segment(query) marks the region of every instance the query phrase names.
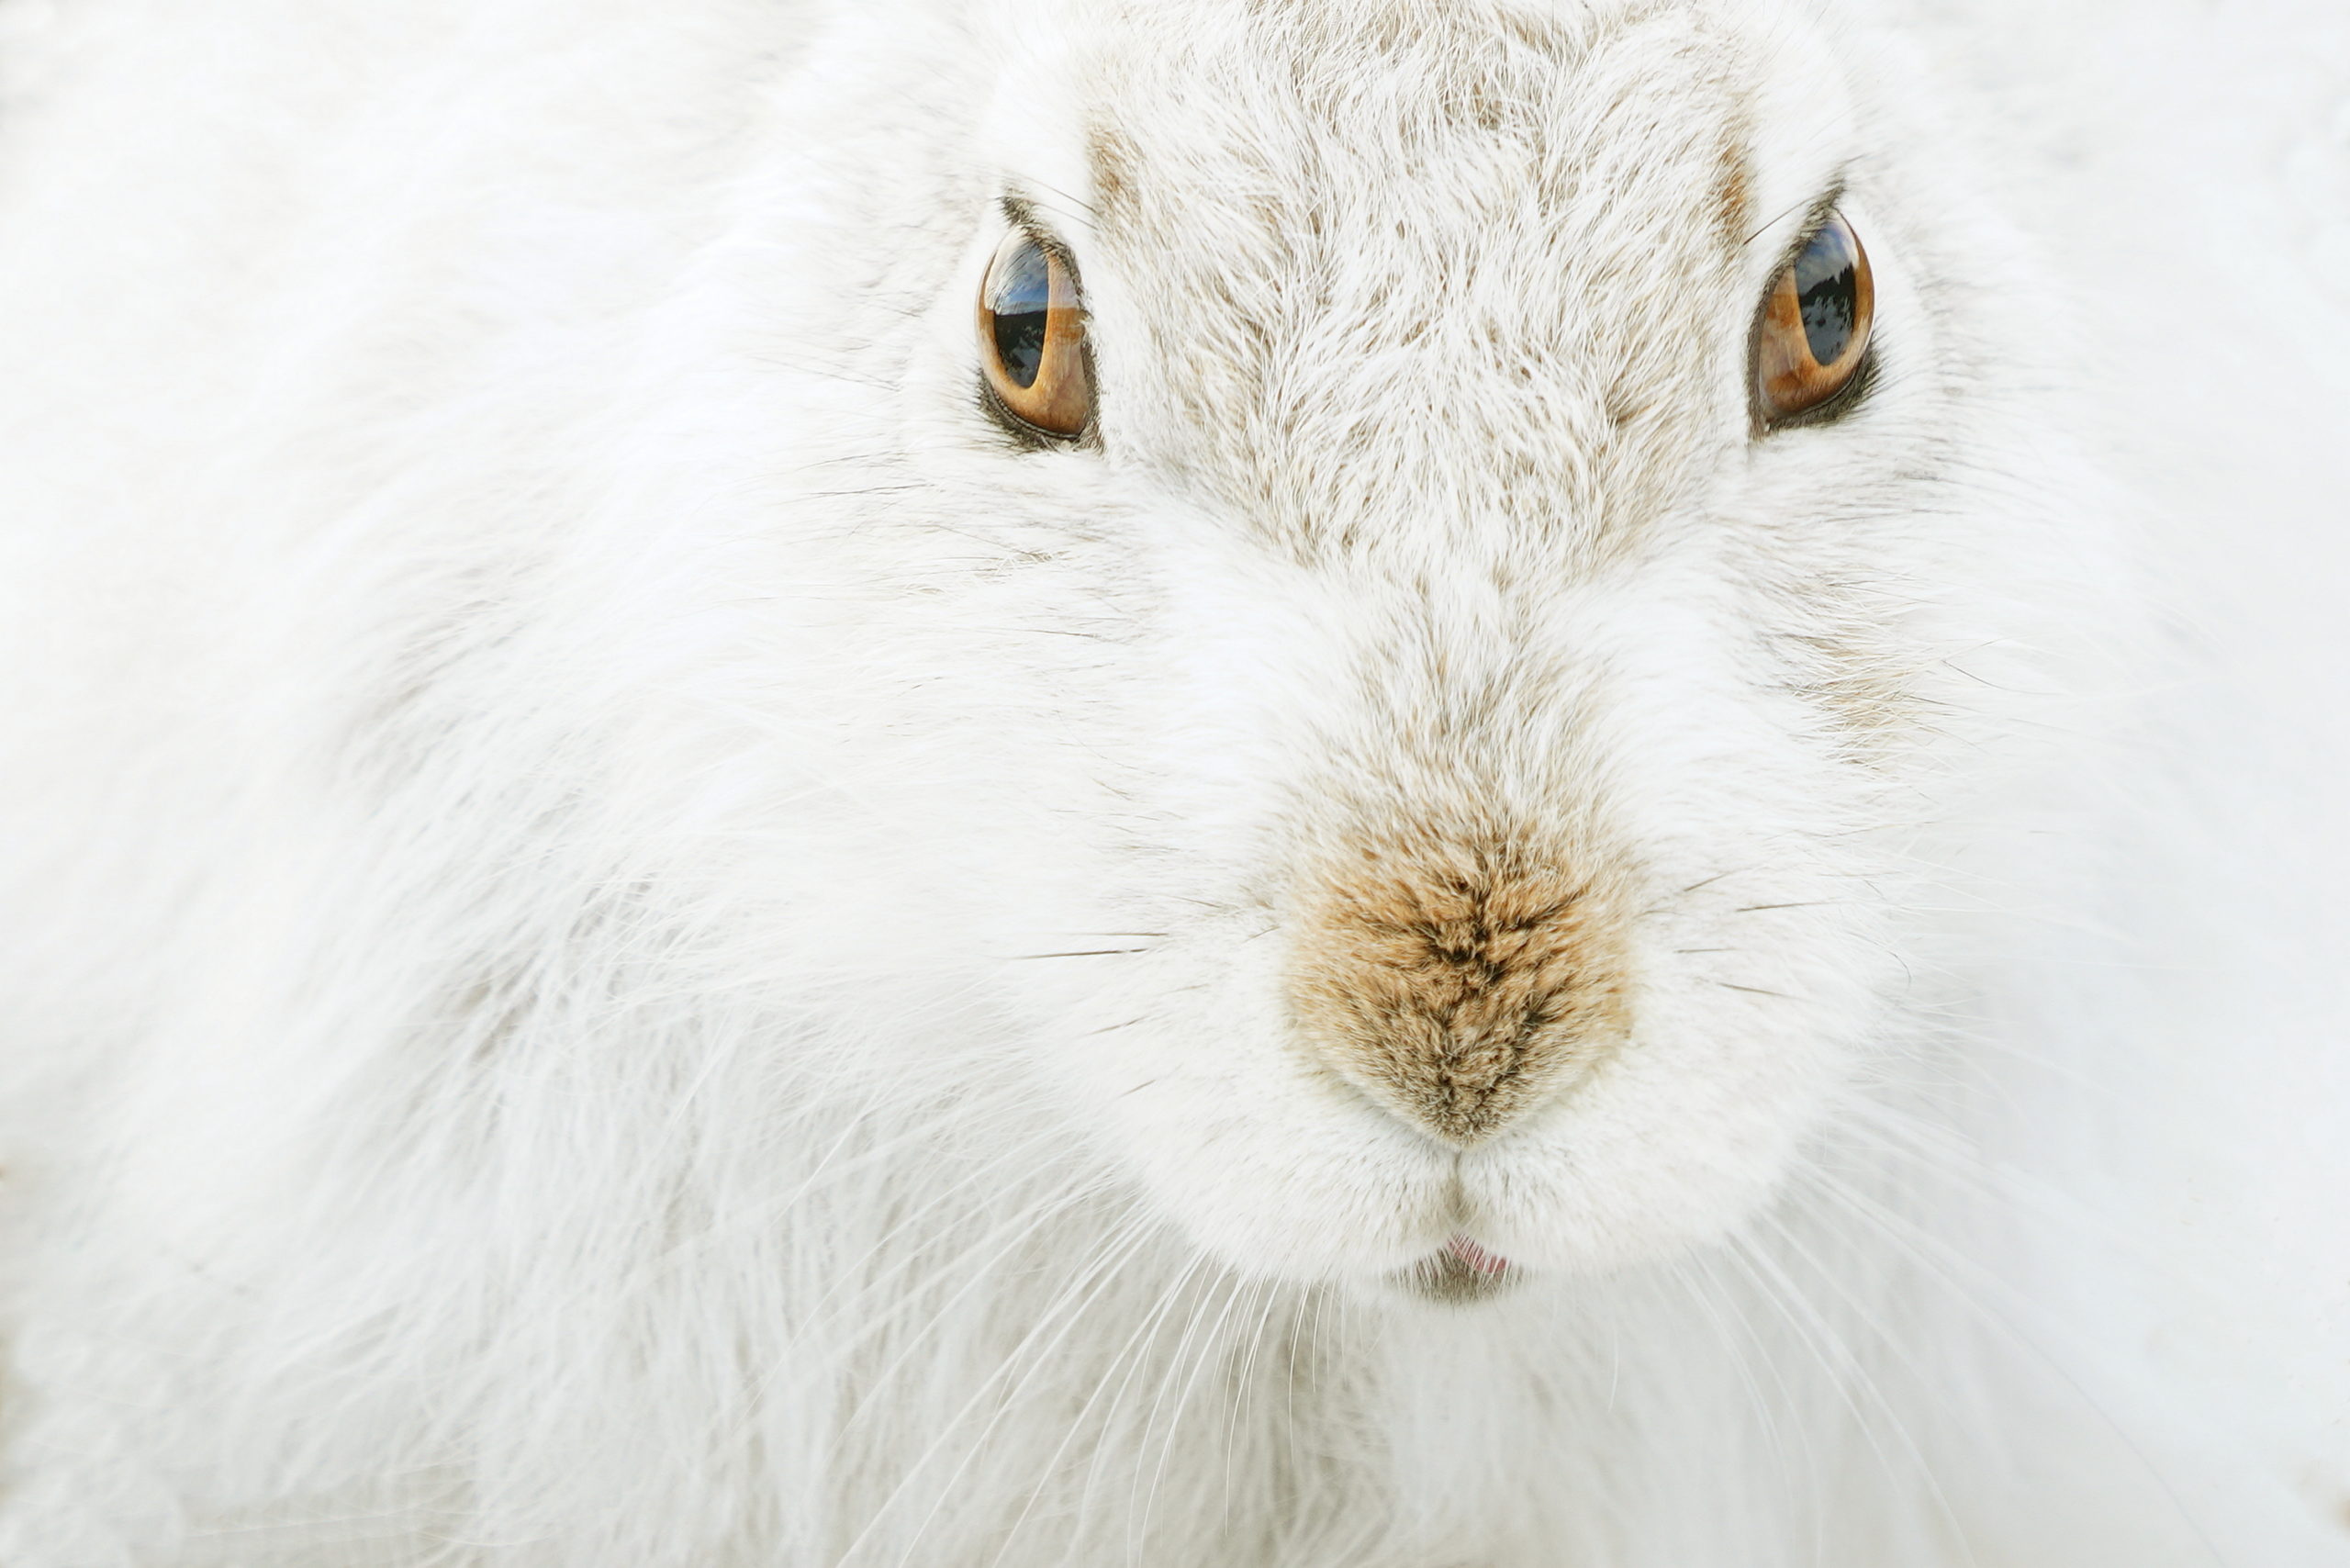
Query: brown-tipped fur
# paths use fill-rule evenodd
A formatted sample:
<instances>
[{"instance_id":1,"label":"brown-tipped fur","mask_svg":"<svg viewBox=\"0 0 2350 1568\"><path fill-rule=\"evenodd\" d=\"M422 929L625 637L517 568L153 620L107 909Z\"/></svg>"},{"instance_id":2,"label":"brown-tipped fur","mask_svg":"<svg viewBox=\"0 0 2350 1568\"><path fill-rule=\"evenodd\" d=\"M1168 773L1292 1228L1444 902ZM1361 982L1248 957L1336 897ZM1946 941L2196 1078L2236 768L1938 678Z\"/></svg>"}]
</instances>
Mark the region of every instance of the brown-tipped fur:
<instances>
[{"instance_id":1,"label":"brown-tipped fur","mask_svg":"<svg viewBox=\"0 0 2350 1568\"><path fill-rule=\"evenodd\" d=\"M1339 1073L1399 1115L1446 1140L1472 1144L1573 1081L1624 1033L1629 1010L1622 902L1608 868L1502 834L1457 835L1423 832L1361 843L1304 901L1289 980L1292 1008L1305 1039Z\"/></svg>"}]
</instances>

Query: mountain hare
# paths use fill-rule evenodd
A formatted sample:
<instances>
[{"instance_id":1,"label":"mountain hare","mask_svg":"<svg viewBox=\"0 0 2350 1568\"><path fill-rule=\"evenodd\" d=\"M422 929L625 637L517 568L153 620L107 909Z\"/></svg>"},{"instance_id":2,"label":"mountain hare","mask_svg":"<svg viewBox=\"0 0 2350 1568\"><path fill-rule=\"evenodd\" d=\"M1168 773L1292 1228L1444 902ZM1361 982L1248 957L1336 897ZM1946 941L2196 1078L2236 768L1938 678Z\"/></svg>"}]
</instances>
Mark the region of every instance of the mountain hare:
<instances>
[{"instance_id":1,"label":"mountain hare","mask_svg":"<svg viewBox=\"0 0 2350 1568\"><path fill-rule=\"evenodd\" d=\"M0 1557L15 1568L2062 1568L2337 1562L2349 1535L2198 1395L2136 1361L2144 1317L2108 1220L2001 1150L2109 1136L2031 1098L2095 991L2015 979L2051 947L2094 957L2109 892L2083 824L2115 810L2158 634L2129 505L2071 439L2065 317L1895 40L1779 0L16 0L0 154L7 723L0 731L0 987L11 1133Z\"/></svg>"}]
</instances>

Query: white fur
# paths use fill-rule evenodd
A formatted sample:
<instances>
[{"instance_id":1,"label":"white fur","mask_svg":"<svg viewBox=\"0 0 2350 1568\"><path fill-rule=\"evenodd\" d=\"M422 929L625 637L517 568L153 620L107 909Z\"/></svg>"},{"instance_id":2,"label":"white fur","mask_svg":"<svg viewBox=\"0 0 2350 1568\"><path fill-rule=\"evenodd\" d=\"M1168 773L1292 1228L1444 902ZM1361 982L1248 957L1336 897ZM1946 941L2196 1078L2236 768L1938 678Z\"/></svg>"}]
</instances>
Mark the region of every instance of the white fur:
<instances>
[{"instance_id":1,"label":"white fur","mask_svg":"<svg viewBox=\"0 0 2350 1568\"><path fill-rule=\"evenodd\" d=\"M2159 1343L2273 1312L2283 1283L2178 1285L2163 1211L2094 1179L2113 1145L2194 1153L2198 1050L2258 1063L2261 1025L2209 984L2133 987L2131 915L2155 890L2213 930L2263 895L2133 880L2131 846L2199 820L2165 788L2158 547L2087 440L2066 313L1897 38L1794 3L1266 3L341 0L20 0L0 128L0 666L17 673L0 749L0 1008L11 1042L13 1277L0 1559L24 1568L350 1563L841 1568L2027 1568L2344 1562L2343 1476L2304 1336L2222 1397ZM1635 868L1636 1035L1586 1085L1460 1162L1339 1087L1292 1042L1277 992L1298 868L1366 823L1483 812L1576 825ZM1099 449L1020 451L975 402L970 304L1011 192L1035 203L1083 267L1104 411ZM1753 441L1743 399L1751 310L1813 202L1835 183L1877 266L1883 378L1853 419ZM1466 1223L1528 1277L1494 1302L1438 1306L1386 1280ZM1088 140L1107 127L1133 147L1147 243L1103 223ZM1735 265L1708 261L1723 142L1744 149L1755 219ZM2169 1093L2110 1096L2158 1039Z\"/></svg>"}]
</instances>

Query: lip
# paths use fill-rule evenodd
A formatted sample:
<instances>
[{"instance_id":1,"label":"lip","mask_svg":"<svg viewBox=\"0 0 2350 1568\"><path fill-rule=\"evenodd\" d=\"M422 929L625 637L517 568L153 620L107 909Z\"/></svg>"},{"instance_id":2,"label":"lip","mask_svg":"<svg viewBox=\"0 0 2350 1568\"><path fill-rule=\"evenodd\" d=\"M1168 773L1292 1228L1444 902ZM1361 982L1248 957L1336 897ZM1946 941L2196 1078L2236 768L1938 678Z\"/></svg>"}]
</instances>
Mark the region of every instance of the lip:
<instances>
[{"instance_id":1,"label":"lip","mask_svg":"<svg viewBox=\"0 0 2350 1568\"><path fill-rule=\"evenodd\" d=\"M1457 1235L1449 1239L1442 1250L1452 1259L1478 1274L1497 1278L1509 1272L1511 1266L1507 1260L1484 1249L1469 1237Z\"/></svg>"},{"instance_id":2,"label":"lip","mask_svg":"<svg viewBox=\"0 0 2350 1568\"><path fill-rule=\"evenodd\" d=\"M1483 1247L1471 1237L1457 1235L1416 1264L1389 1278L1392 1282L1421 1299L1464 1305L1488 1299L1511 1287L1523 1274L1505 1259Z\"/></svg>"}]
</instances>

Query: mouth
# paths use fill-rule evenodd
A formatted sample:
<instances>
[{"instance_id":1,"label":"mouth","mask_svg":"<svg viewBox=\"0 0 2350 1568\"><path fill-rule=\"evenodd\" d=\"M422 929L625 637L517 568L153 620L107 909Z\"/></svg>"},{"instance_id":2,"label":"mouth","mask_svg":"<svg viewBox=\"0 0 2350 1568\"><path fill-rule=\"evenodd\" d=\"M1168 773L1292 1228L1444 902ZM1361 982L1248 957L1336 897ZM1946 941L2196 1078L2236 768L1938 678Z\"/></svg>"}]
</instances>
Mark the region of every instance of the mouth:
<instances>
[{"instance_id":1,"label":"mouth","mask_svg":"<svg viewBox=\"0 0 2350 1568\"><path fill-rule=\"evenodd\" d=\"M1484 1249L1471 1238L1457 1235L1435 1252L1393 1277L1395 1282L1422 1298L1457 1305L1486 1300L1509 1288L1521 1276L1507 1260Z\"/></svg>"}]
</instances>

